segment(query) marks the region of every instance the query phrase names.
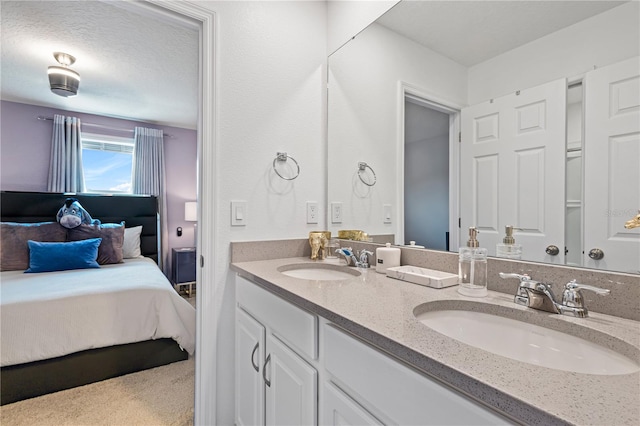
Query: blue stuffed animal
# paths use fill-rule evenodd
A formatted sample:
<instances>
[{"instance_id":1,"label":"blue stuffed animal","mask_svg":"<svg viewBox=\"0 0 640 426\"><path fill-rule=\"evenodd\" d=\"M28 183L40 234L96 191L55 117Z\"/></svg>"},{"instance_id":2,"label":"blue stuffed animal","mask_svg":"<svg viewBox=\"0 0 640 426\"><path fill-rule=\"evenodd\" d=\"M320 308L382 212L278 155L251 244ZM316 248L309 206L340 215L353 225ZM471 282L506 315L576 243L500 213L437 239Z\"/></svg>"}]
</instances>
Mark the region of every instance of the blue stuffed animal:
<instances>
[{"instance_id":1,"label":"blue stuffed animal","mask_svg":"<svg viewBox=\"0 0 640 426\"><path fill-rule=\"evenodd\" d=\"M69 229L74 228L82 224L91 224L100 225L100 221L97 219L93 219L90 215L81 205L77 199L73 198L67 198L63 206L59 210L57 214L57 221L63 226Z\"/></svg>"}]
</instances>

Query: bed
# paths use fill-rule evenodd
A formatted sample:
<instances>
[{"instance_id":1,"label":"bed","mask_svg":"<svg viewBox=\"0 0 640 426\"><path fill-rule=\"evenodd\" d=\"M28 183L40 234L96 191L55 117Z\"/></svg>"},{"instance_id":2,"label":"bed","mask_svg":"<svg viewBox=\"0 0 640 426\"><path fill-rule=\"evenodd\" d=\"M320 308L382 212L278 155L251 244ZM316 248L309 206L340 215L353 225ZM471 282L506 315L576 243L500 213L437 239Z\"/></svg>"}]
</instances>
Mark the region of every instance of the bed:
<instances>
[{"instance_id":1,"label":"bed","mask_svg":"<svg viewBox=\"0 0 640 426\"><path fill-rule=\"evenodd\" d=\"M0 271L0 361L1 405L186 359L195 351L195 309L176 292L158 267L157 201L155 197L126 195L109 196L86 194L73 195L92 216L104 223L120 224L124 220L126 228L137 228L140 233L139 257L125 258L121 263L105 264L95 268L36 273L25 273L21 270ZM29 223L51 222L69 194L2 191L0 205L3 230L6 222ZM2 251L11 249L3 246Z\"/></svg>"}]
</instances>

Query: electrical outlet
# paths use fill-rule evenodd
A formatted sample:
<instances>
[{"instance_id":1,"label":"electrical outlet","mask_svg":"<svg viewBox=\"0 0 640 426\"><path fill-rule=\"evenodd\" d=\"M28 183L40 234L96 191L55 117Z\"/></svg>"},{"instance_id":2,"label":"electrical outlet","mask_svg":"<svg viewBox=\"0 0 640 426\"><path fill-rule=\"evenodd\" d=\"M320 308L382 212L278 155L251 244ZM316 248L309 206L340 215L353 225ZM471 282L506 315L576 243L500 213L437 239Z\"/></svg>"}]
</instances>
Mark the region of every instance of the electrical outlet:
<instances>
[{"instance_id":1,"label":"electrical outlet","mask_svg":"<svg viewBox=\"0 0 640 426\"><path fill-rule=\"evenodd\" d=\"M318 222L318 203L314 201L307 201L306 205L307 207L307 221L306 219L307 224L317 224Z\"/></svg>"},{"instance_id":2,"label":"electrical outlet","mask_svg":"<svg viewBox=\"0 0 640 426\"><path fill-rule=\"evenodd\" d=\"M342 223L343 215L343 213L342 202L332 202L331 205L331 219L332 223Z\"/></svg>"}]
</instances>

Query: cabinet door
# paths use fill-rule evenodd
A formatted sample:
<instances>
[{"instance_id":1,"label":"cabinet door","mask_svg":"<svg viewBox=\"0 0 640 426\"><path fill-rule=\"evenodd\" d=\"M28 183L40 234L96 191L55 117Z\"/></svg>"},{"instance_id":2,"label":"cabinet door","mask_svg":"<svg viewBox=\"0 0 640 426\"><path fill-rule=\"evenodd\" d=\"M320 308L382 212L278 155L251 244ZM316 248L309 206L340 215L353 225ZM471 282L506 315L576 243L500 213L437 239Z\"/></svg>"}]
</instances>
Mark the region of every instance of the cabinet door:
<instances>
[{"instance_id":1,"label":"cabinet door","mask_svg":"<svg viewBox=\"0 0 640 426\"><path fill-rule=\"evenodd\" d=\"M587 73L585 85L585 135L584 158L584 266L589 267L636 273L640 272L640 228L626 229L624 222L637 215L640 204L640 57L635 57L619 63L597 69ZM589 253L593 248L604 251L604 257L600 260L590 258Z\"/></svg>"},{"instance_id":2,"label":"cabinet door","mask_svg":"<svg viewBox=\"0 0 640 426\"><path fill-rule=\"evenodd\" d=\"M378 420L356 402L331 383L325 383L323 396L321 404L321 411L322 415L321 424L329 426L345 426L368 425L383 425Z\"/></svg>"},{"instance_id":3,"label":"cabinet door","mask_svg":"<svg viewBox=\"0 0 640 426\"><path fill-rule=\"evenodd\" d=\"M317 425L317 372L300 357L283 344L277 337L270 334L267 337L267 358L264 366L265 370L264 374L266 386L266 424L282 426L287 425Z\"/></svg>"},{"instance_id":4,"label":"cabinet door","mask_svg":"<svg viewBox=\"0 0 640 426\"><path fill-rule=\"evenodd\" d=\"M236 425L264 425L264 408L265 394L262 376L262 368L265 350L265 328L258 322L240 308L236 308Z\"/></svg>"}]
</instances>

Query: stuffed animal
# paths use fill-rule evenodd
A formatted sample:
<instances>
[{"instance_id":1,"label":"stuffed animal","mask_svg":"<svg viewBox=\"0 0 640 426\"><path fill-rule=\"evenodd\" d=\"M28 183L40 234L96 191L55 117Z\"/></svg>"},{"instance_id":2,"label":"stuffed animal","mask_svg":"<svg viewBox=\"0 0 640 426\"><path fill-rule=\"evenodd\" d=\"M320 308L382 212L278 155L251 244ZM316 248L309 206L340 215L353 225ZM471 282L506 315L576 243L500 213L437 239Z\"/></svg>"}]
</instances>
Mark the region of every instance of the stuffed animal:
<instances>
[{"instance_id":1,"label":"stuffed animal","mask_svg":"<svg viewBox=\"0 0 640 426\"><path fill-rule=\"evenodd\" d=\"M59 210L57 214L57 221L63 226L69 229L74 228L82 224L92 224L99 225L100 221L97 219L93 219L90 215L81 205L77 199L73 198L67 198L63 206Z\"/></svg>"}]
</instances>

